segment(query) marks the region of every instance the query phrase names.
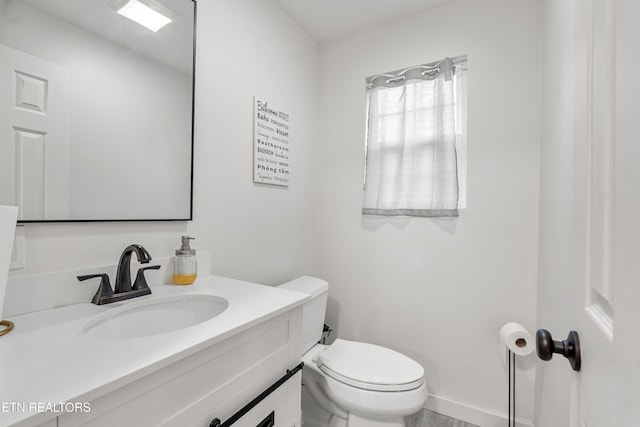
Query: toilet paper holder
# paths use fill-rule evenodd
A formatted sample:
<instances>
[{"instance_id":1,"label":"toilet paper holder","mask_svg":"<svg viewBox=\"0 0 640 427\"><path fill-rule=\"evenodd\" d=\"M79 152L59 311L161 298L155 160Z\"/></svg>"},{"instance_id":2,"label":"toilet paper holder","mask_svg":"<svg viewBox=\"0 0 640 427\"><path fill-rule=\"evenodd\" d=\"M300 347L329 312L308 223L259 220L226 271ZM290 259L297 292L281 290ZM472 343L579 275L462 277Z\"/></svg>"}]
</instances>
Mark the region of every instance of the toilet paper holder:
<instances>
[{"instance_id":1,"label":"toilet paper holder","mask_svg":"<svg viewBox=\"0 0 640 427\"><path fill-rule=\"evenodd\" d=\"M536 333L536 344L537 354L539 358L545 361L551 360L553 353L562 354L569 362L574 371L580 371L581 365L581 350L579 336L576 331L570 331L567 339L560 341L554 341L549 331L545 329L539 329Z\"/></svg>"}]
</instances>

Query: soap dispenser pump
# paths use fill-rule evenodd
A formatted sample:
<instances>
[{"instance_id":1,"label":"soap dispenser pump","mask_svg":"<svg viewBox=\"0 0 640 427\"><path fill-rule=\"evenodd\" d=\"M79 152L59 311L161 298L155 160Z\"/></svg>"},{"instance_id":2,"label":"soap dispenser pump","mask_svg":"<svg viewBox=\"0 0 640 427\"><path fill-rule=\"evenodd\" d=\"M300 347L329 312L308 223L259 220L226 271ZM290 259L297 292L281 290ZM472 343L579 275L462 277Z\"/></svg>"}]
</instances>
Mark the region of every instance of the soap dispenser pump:
<instances>
[{"instance_id":1,"label":"soap dispenser pump","mask_svg":"<svg viewBox=\"0 0 640 427\"><path fill-rule=\"evenodd\" d=\"M174 269L172 278L172 282L177 285L187 285L192 284L195 282L197 275L197 266L196 251L190 247L190 240L195 240L195 238L188 236L182 236L182 244L180 248L175 250Z\"/></svg>"}]
</instances>

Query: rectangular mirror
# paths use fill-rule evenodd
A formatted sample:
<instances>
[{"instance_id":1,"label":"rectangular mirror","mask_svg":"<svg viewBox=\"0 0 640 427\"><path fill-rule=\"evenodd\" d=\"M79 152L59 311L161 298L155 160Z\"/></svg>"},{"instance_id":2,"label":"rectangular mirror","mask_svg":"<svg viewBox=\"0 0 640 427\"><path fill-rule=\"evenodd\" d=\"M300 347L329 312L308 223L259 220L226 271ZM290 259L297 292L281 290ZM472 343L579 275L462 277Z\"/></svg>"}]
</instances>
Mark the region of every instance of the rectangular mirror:
<instances>
[{"instance_id":1,"label":"rectangular mirror","mask_svg":"<svg viewBox=\"0 0 640 427\"><path fill-rule=\"evenodd\" d=\"M19 222L129 221L142 220L190 220L192 216L193 120L194 61L196 4L193 0L0 0L0 205L14 205L20 208ZM167 24L155 32L123 15L127 7L149 7L153 14Z\"/></svg>"}]
</instances>

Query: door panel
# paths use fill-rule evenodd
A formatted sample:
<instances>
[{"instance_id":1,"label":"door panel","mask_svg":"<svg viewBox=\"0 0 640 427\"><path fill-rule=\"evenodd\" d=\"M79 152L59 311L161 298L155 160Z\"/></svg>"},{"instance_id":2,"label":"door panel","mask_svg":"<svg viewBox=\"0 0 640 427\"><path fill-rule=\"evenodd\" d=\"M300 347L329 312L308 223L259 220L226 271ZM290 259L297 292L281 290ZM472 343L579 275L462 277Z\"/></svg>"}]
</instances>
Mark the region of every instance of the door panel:
<instances>
[{"instance_id":1,"label":"door panel","mask_svg":"<svg viewBox=\"0 0 640 427\"><path fill-rule=\"evenodd\" d=\"M45 145L47 134L36 130L24 129L13 127L14 139L14 165L15 169L14 182L15 195L14 201L25 213L21 218L36 218L39 216L46 217L47 212L46 205L47 192L46 167L47 167Z\"/></svg>"},{"instance_id":2,"label":"door panel","mask_svg":"<svg viewBox=\"0 0 640 427\"><path fill-rule=\"evenodd\" d=\"M592 7L589 19L591 28L590 53L590 126L588 138L590 146L589 229L589 267L586 277L588 285L587 304L595 310L608 317L605 326L612 328L612 320L611 305L613 301L612 266L612 227L614 206L613 201L614 114L615 68L615 14L613 0L592 0Z\"/></svg>"},{"instance_id":3,"label":"door panel","mask_svg":"<svg viewBox=\"0 0 640 427\"><path fill-rule=\"evenodd\" d=\"M69 209L69 183L70 169L69 119L67 106L69 77L66 70L58 65L0 44L0 130L0 204L17 205L20 209L20 220L67 217Z\"/></svg>"}]
</instances>

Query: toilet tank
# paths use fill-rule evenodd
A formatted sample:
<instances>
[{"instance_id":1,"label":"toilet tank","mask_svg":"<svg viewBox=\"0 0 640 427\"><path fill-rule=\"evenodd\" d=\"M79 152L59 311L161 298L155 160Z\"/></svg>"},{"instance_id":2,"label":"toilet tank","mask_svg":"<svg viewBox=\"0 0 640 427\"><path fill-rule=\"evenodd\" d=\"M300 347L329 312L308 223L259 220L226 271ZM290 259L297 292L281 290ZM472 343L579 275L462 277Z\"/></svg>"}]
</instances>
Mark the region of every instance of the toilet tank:
<instances>
[{"instance_id":1,"label":"toilet tank","mask_svg":"<svg viewBox=\"0 0 640 427\"><path fill-rule=\"evenodd\" d=\"M306 302L302 307L303 327L303 354L311 348L320 340L322 336L327 302L328 290L328 283L321 279L309 276L303 276L280 285L278 287L285 289L303 293L310 295L311 299Z\"/></svg>"}]
</instances>

